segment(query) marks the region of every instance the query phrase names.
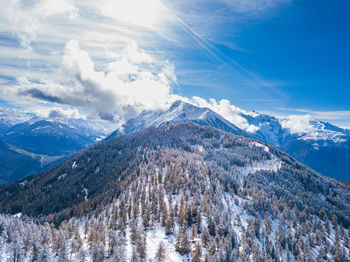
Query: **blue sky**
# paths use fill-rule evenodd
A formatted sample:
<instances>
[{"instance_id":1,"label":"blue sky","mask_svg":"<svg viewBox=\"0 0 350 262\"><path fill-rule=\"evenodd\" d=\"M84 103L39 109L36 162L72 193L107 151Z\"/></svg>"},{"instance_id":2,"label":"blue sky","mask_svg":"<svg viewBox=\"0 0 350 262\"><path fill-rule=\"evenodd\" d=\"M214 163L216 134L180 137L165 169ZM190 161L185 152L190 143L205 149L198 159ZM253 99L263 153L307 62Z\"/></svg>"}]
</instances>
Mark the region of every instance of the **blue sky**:
<instances>
[{"instance_id":1,"label":"blue sky","mask_svg":"<svg viewBox=\"0 0 350 262\"><path fill-rule=\"evenodd\" d=\"M350 20L347 16L347 11L350 3L343 1L291 1L271 10L258 14L242 14L238 21L234 18L218 23L218 31L208 36L213 46L225 56L235 61L251 73L246 73L233 65L211 63L203 67L210 70L211 74L204 74L200 77L202 81L208 83L208 87L196 86L197 81L194 76L181 76L188 87L182 91L187 95L194 93L206 97L210 96L218 99L226 97L234 104L246 109L273 112L281 114L304 111L326 111L349 110L349 83L350 67L349 63L350 53L348 46L350 42ZM210 5L207 12L210 13ZM348 119L343 120L348 123Z\"/></svg>"},{"instance_id":2,"label":"blue sky","mask_svg":"<svg viewBox=\"0 0 350 262\"><path fill-rule=\"evenodd\" d=\"M309 116L350 128L349 80L350 72L350 19L347 15L350 5L346 0L333 1L269 0L228 0L212 1L208 0L188 1L133 0L127 5L122 0L85 1L65 0L58 3L52 0L40 0L26 1L14 0L0 11L0 107L18 107L33 111L47 111L58 108L68 114L73 111L88 117L124 121L144 109L165 108L172 100L181 99L192 100L193 96L214 100L228 99L233 105L246 110L253 110L283 117L297 114Z\"/></svg>"}]
</instances>

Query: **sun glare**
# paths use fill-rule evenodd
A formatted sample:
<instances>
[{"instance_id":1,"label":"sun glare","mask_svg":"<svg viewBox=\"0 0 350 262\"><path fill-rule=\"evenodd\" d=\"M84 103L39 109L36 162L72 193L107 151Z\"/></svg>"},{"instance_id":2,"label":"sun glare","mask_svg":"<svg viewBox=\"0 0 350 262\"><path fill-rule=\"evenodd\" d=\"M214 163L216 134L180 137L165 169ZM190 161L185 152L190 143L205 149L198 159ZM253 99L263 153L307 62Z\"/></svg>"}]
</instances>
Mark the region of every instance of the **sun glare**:
<instances>
[{"instance_id":1,"label":"sun glare","mask_svg":"<svg viewBox=\"0 0 350 262\"><path fill-rule=\"evenodd\" d=\"M166 12L166 9L162 3L158 0L109 0L104 6L102 10L104 14L114 18L125 23L148 28L152 29L156 28L165 12Z\"/></svg>"}]
</instances>

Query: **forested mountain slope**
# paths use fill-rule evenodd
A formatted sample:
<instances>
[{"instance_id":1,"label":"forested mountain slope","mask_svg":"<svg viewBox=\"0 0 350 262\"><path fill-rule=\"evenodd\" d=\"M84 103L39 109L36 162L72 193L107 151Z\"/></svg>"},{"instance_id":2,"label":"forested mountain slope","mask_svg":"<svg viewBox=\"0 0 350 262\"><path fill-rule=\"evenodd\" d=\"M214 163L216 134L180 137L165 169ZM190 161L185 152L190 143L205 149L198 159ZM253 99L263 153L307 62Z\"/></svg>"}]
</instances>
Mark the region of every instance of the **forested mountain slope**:
<instances>
[{"instance_id":1,"label":"forested mountain slope","mask_svg":"<svg viewBox=\"0 0 350 262\"><path fill-rule=\"evenodd\" d=\"M4 184L12 180L16 180L23 177L22 176L23 173L30 174L31 171L36 170L40 170L40 161L39 157L32 156L24 153L0 140L0 184Z\"/></svg>"},{"instance_id":2,"label":"forested mountain slope","mask_svg":"<svg viewBox=\"0 0 350 262\"><path fill-rule=\"evenodd\" d=\"M0 184L8 184L20 178L33 174L37 174L61 163L66 159L71 157L81 150L84 149L102 139L115 128L115 123L105 121L75 118L67 118L57 113L44 117L31 113L14 109L5 109L0 107L0 139L2 142L0 146Z\"/></svg>"},{"instance_id":3,"label":"forested mountain slope","mask_svg":"<svg viewBox=\"0 0 350 262\"><path fill-rule=\"evenodd\" d=\"M254 112L250 112L242 111L231 117L237 121L236 125L230 122L217 113L208 108L196 106L192 104L181 101L175 101L168 110L148 111L144 111L136 117L128 120L121 128L114 131L107 139L141 130L147 127L155 127L187 121L191 121L203 126L205 125L215 127L231 133L249 138L253 138L281 149L300 161L304 164L325 175L340 180L347 180L350 175L350 166L347 164L350 160L350 131L321 121L309 121L308 126L303 128L298 127L296 132L292 126L299 125L288 119L279 119L275 117Z\"/></svg>"},{"instance_id":4,"label":"forested mountain slope","mask_svg":"<svg viewBox=\"0 0 350 262\"><path fill-rule=\"evenodd\" d=\"M210 127L202 127L193 123L182 123L173 125L148 129L100 143L81 153L73 159L45 173L0 188L0 203L2 212L13 213L22 212L22 218L5 215L0 216L1 242L0 255L9 259L22 258L14 261L31 261L45 258L49 261L167 261L297 261L346 261L349 257L349 230L345 229L350 225L350 199L349 190L344 184L323 176L304 166L278 149ZM24 213L34 217L24 218Z\"/></svg>"}]
</instances>

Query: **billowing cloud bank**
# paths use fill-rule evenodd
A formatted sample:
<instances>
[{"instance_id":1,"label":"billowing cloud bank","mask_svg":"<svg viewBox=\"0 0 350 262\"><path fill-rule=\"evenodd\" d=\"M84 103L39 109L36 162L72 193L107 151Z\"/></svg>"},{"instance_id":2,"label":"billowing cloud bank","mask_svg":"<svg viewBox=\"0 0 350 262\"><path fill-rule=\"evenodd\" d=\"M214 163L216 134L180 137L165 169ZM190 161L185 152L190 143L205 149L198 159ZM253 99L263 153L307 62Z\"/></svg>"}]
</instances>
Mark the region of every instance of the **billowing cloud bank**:
<instances>
[{"instance_id":1,"label":"billowing cloud bank","mask_svg":"<svg viewBox=\"0 0 350 262\"><path fill-rule=\"evenodd\" d=\"M15 101L17 96L21 97L22 101L33 101L77 107L88 113L89 117L120 122L134 116L143 110L165 109L170 103L179 98L171 93L171 85L176 83L176 78L173 65L167 61L162 61L157 59L151 55L139 50L135 42L129 42L123 51L111 58L112 61L108 63L106 71L100 71L96 70L95 65L88 52L82 49L77 41L71 40L66 44L62 62L61 81L46 80L32 81L25 77L17 78L17 85L5 88L1 93L9 99L13 98Z\"/></svg>"},{"instance_id":2,"label":"billowing cloud bank","mask_svg":"<svg viewBox=\"0 0 350 262\"><path fill-rule=\"evenodd\" d=\"M290 130L290 133L295 134L302 134L307 133L313 131L313 127L311 123L310 122L310 115L291 115L286 119L280 120L280 123L282 127Z\"/></svg>"},{"instance_id":3,"label":"billowing cloud bank","mask_svg":"<svg viewBox=\"0 0 350 262\"><path fill-rule=\"evenodd\" d=\"M218 102L214 99L209 99L209 102L202 98L198 97L193 97L192 100L194 104L199 106L201 107L205 107L209 108L215 112L219 114L229 121L234 124L238 127L248 132L252 133L256 132L259 128L259 127L252 125L250 125L246 119L240 115L242 113L247 115L248 114L255 115L255 113L250 113L243 110L231 104L229 100L225 99L223 99Z\"/></svg>"}]
</instances>

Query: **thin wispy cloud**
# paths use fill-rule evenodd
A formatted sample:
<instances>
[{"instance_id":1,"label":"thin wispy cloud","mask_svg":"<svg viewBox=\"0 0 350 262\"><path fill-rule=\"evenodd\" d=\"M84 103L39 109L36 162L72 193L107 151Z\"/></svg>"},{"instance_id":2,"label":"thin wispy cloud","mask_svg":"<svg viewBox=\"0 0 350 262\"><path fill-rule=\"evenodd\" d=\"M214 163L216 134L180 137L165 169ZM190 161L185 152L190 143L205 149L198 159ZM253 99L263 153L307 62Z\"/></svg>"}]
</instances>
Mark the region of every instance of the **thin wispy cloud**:
<instances>
[{"instance_id":1,"label":"thin wispy cloud","mask_svg":"<svg viewBox=\"0 0 350 262\"><path fill-rule=\"evenodd\" d=\"M77 18L77 9L70 0L54 1L56 0L38 0L30 1L14 0L2 5L0 13L0 21L2 22L1 31L7 31L12 32L19 37L21 45L27 48L30 48L30 43L35 40L42 24L48 17L64 15L71 19Z\"/></svg>"},{"instance_id":2,"label":"thin wispy cloud","mask_svg":"<svg viewBox=\"0 0 350 262\"><path fill-rule=\"evenodd\" d=\"M297 112L304 113L311 115L313 118L322 119L332 120L335 119L350 119L350 111L339 110L337 111L321 111L305 109L293 109Z\"/></svg>"},{"instance_id":3,"label":"thin wispy cloud","mask_svg":"<svg viewBox=\"0 0 350 262\"><path fill-rule=\"evenodd\" d=\"M252 15L256 16L263 15L275 8L281 8L281 6L285 5L293 1L291 0L222 0L225 4L229 6L233 11L243 14L248 15Z\"/></svg>"}]
</instances>

